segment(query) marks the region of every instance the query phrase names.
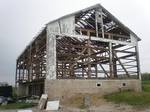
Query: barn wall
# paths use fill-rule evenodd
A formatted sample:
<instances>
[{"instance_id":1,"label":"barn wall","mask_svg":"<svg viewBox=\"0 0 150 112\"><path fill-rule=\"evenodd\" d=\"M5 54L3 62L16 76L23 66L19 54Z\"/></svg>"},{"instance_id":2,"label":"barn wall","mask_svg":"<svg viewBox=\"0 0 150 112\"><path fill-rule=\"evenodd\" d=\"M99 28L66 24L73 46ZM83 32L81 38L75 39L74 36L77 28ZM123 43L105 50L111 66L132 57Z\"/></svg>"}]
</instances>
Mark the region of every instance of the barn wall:
<instances>
[{"instance_id":1,"label":"barn wall","mask_svg":"<svg viewBox=\"0 0 150 112\"><path fill-rule=\"evenodd\" d=\"M19 84L19 86L17 90L17 95L20 96L28 96L29 88L27 87L30 87L26 84Z\"/></svg>"},{"instance_id":2,"label":"barn wall","mask_svg":"<svg viewBox=\"0 0 150 112\"><path fill-rule=\"evenodd\" d=\"M47 69L46 67L47 71L47 74L46 79L50 80L52 79L56 79L56 38L55 34L57 33L60 34L58 33L74 34L75 28L74 23L75 25L74 16L69 16L71 17L64 18L55 22L53 22L47 25Z\"/></svg>"},{"instance_id":3,"label":"barn wall","mask_svg":"<svg viewBox=\"0 0 150 112\"><path fill-rule=\"evenodd\" d=\"M138 41L136 37L132 34L130 34L131 42L132 43L136 45Z\"/></svg>"},{"instance_id":4,"label":"barn wall","mask_svg":"<svg viewBox=\"0 0 150 112\"><path fill-rule=\"evenodd\" d=\"M40 95L44 93L44 81L39 81L37 82L31 83L19 84L18 89L17 87L17 92L18 96L32 96L30 95L42 96Z\"/></svg>"},{"instance_id":5,"label":"barn wall","mask_svg":"<svg viewBox=\"0 0 150 112\"><path fill-rule=\"evenodd\" d=\"M48 94L49 99L58 98L62 98L76 94L81 93L98 93L102 95L106 94L123 90L128 90L141 91L141 81L139 80L134 79L126 80L87 80L89 79L83 80L78 79L72 80L74 79L66 80L68 79L64 80L62 79L60 80L46 80L45 83L45 93ZM99 83L99 87L98 85Z\"/></svg>"},{"instance_id":6,"label":"barn wall","mask_svg":"<svg viewBox=\"0 0 150 112\"><path fill-rule=\"evenodd\" d=\"M48 34L55 33L63 33L70 34L74 34L75 30L75 17L74 16L70 16L70 17L63 18L54 22L48 24L47 27Z\"/></svg>"}]
</instances>

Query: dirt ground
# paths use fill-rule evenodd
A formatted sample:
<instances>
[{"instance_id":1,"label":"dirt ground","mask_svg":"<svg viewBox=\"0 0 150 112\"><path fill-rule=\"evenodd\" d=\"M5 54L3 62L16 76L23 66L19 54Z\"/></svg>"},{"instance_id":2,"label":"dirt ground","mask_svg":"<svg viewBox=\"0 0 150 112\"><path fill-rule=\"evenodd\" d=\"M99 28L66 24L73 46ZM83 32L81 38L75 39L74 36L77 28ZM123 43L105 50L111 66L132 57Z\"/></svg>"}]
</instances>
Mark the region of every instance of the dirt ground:
<instances>
[{"instance_id":1,"label":"dirt ground","mask_svg":"<svg viewBox=\"0 0 150 112\"><path fill-rule=\"evenodd\" d=\"M124 104L116 104L111 102L107 102L103 99L100 99L102 100L98 102L96 106L92 106L86 109L82 109L71 107L67 107L69 106L65 107L65 106L60 109L60 112L150 112L150 107L148 108L140 108L134 107Z\"/></svg>"},{"instance_id":2,"label":"dirt ground","mask_svg":"<svg viewBox=\"0 0 150 112\"><path fill-rule=\"evenodd\" d=\"M69 100L71 101L70 104L68 103L65 104L59 107L61 108L57 111L50 111L42 110L42 111L37 109L37 107L32 108L33 112L150 112L150 107L148 108L149 107L145 108L140 108L134 107L124 104L117 104L110 102L108 102L102 98L101 98L97 101L92 103L94 103L94 106L90 106L89 108L85 108L83 109L80 107L78 107L79 105L75 103L81 103L81 102L77 97L77 101L76 99L77 102L72 102L71 99ZM0 112L17 112L17 110L0 110Z\"/></svg>"},{"instance_id":3,"label":"dirt ground","mask_svg":"<svg viewBox=\"0 0 150 112\"><path fill-rule=\"evenodd\" d=\"M149 108L145 109L141 108L143 109L139 108L141 109L138 108L134 108L128 105L121 104L117 104L107 103L109 104L100 105L99 107L95 107L93 106L87 109L72 108L69 107L63 108L62 109L60 112L150 112L150 108L148 109Z\"/></svg>"},{"instance_id":4,"label":"dirt ground","mask_svg":"<svg viewBox=\"0 0 150 112\"><path fill-rule=\"evenodd\" d=\"M94 107L94 106L91 107L86 109L82 109L73 107L66 107L62 106L58 111L47 111L43 110L43 111L38 110L35 108L31 109L34 111L32 112L150 112L150 107L149 109L147 108L148 109L140 108L134 108L128 105L122 104L116 104L108 102L106 103L105 103L99 106ZM17 112L17 110L0 110L0 112Z\"/></svg>"}]
</instances>

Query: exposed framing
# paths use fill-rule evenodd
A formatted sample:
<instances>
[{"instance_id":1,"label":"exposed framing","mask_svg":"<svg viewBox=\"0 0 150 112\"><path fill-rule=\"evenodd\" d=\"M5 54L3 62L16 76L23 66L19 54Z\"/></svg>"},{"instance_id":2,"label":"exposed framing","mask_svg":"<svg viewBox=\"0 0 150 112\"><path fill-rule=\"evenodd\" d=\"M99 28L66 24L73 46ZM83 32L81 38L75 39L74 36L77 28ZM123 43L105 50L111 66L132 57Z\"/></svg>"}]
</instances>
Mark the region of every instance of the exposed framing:
<instances>
[{"instance_id":1,"label":"exposed framing","mask_svg":"<svg viewBox=\"0 0 150 112\"><path fill-rule=\"evenodd\" d=\"M54 75L55 79L127 79L132 78L141 79L140 68L139 55L138 46L138 42L141 39L135 34L130 29L125 26L117 19L104 8L100 4L93 6L63 17L49 23L47 25L40 33L26 48L21 55L17 58L16 65L16 84L28 84L32 85L33 83L37 83L39 82L43 84L45 79L47 79L48 72L47 68L49 59L49 47L54 47L56 51L50 53L56 53L50 61L53 61L54 67L50 66L55 71ZM71 16L73 15L74 19L74 29L72 29L74 33L63 33L63 29L61 26L60 20ZM54 22L58 22L59 32L48 32L48 26ZM51 42L56 42L53 46L48 40L50 38L55 40ZM50 35L54 35L53 39Z\"/></svg>"}]
</instances>

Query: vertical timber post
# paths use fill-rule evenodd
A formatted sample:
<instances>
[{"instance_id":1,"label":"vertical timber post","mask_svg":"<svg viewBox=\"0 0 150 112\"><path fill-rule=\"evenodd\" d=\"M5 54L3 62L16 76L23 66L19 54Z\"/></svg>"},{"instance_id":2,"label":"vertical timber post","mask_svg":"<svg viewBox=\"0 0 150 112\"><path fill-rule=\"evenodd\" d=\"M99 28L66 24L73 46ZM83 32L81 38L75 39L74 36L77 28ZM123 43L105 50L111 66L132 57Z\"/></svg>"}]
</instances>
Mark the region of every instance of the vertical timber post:
<instances>
[{"instance_id":1,"label":"vertical timber post","mask_svg":"<svg viewBox=\"0 0 150 112\"><path fill-rule=\"evenodd\" d=\"M89 36L88 43L88 78L91 77L91 44L90 46L91 42L90 40L91 40L90 34L87 35Z\"/></svg>"},{"instance_id":2,"label":"vertical timber post","mask_svg":"<svg viewBox=\"0 0 150 112\"><path fill-rule=\"evenodd\" d=\"M113 71L113 57L112 52L113 54L112 49L112 44L113 43L109 42L109 60L110 72L110 78L114 78Z\"/></svg>"},{"instance_id":3,"label":"vertical timber post","mask_svg":"<svg viewBox=\"0 0 150 112\"><path fill-rule=\"evenodd\" d=\"M114 51L112 47L112 63L113 69L112 74L113 72L113 77L116 78L118 77L117 72L117 60L115 56L114 55L115 52Z\"/></svg>"},{"instance_id":4,"label":"vertical timber post","mask_svg":"<svg viewBox=\"0 0 150 112\"><path fill-rule=\"evenodd\" d=\"M97 25L98 21L98 14L96 9L95 14L95 25L96 33L96 37L100 36L98 34L98 23Z\"/></svg>"},{"instance_id":5,"label":"vertical timber post","mask_svg":"<svg viewBox=\"0 0 150 112\"><path fill-rule=\"evenodd\" d=\"M16 66L15 79L15 89L17 86L17 81L18 69L18 60L16 60Z\"/></svg>"},{"instance_id":6,"label":"vertical timber post","mask_svg":"<svg viewBox=\"0 0 150 112\"><path fill-rule=\"evenodd\" d=\"M118 77L117 72L117 63L115 57L113 55L113 72L114 78L117 78Z\"/></svg>"},{"instance_id":7,"label":"vertical timber post","mask_svg":"<svg viewBox=\"0 0 150 112\"><path fill-rule=\"evenodd\" d=\"M103 12L101 7L100 11L101 23L102 34L102 38L104 38L104 33L103 20Z\"/></svg>"},{"instance_id":8,"label":"vertical timber post","mask_svg":"<svg viewBox=\"0 0 150 112\"><path fill-rule=\"evenodd\" d=\"M20 66L20 61L19 59L19 82L21 80L21 76L20 75L21 75Z\"/></svg>"},{"instance_id":9,"label":"vertical timber post","mask_svg":"<svg viewBox=\"0 0 150 112\"><path fill-rule=\"evenodd\" d=\"M24 82L25 72L25 56L23 54L23 62L22 66L23 64L23 69L22 76L23 78L22 79Z\"/></svg>"},{"instance_id":10,"label":"vertical timber post","mask_svg":"<svg viewBox=\"0 0 150 112\"><path fill-rule=\"evenodd\" d=\"M30 82L32 79L32 50L31 52L32 48L32 45L30 45L29 54L29 58L30 56L29 61L29 71L28 75L30 75L28 77Z\"/></svg>"},{"instance_id":11,"label":"vertical timber post","mask_svg":"<svg viewBox=\"0 0 150 112\"><path fill-rule=\"evenodd\" d=\"M139 51L138 44L137 42L135 47L136 55L137 60L136 58L137 62L137 70L138 78L141 80L142 79L141 74L140 66L139 55Z\"/></svg>"},{"instance_id":12,"label":"vertical timber post","mask_svg":"<svg viewBox=\"0 0 150 112\"><path fill-rule=\"evenodd\" d=\"M84 78L84 69L83 64L84 60L82 58L82 78Z\"/></svg>"}]
</instances>

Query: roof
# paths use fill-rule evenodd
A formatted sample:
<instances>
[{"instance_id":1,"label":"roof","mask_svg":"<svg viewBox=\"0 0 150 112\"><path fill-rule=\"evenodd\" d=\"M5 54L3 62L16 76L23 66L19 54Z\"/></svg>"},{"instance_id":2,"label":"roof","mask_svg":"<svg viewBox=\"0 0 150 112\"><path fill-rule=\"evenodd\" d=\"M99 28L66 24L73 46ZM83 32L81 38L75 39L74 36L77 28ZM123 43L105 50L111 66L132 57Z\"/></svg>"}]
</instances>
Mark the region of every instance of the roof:
<instances>
[{"instance_id":1,"label":"roof","mask_svg":"<svg viewBox=\"0 0 150 112\"><path fill-rule=\"evenodd\" d=\"M41 28L43 29L38 33L38 35L36 35L33 39L26 47L23 51L18 57L20 57L23 52L31 45L29 44L32 44L37 37L38 39L38 36L45 30L46 30L47 25L60 20L64 18L65 18L75 15L79 13L86 12L86 11L98 8L102 8L102 10L106 12L110 17L122 27L129 32L134 35L137 39L139 42L141 40L134 32L122 23L114 16L108 11L100 4L96 4L94 5L89 7L75 12L74 13L68 14L59 18L54 20L47 23L45 27Z\"/></svg>"},{"instance_id":2,"label":"roof","mask_svg":"<svg viewBox=\"0 0 150 112\"><path fill-rule=\"evenodd\" d=\"M83 12L85 12L92 9L98 8L102 8L102 10L106 12L110 17L122 27L129 32L134 35L137 39L139 42L141 40L135 33L121 22L114 16L108 11L100 4L96 4L94 5L89 7L75 12L61 17L52 21L49 22L45 25L47 25L60 20L64 18L66 18L77 14Z\"/></svg>"}]
</instances>

